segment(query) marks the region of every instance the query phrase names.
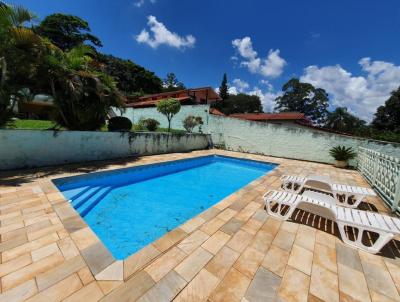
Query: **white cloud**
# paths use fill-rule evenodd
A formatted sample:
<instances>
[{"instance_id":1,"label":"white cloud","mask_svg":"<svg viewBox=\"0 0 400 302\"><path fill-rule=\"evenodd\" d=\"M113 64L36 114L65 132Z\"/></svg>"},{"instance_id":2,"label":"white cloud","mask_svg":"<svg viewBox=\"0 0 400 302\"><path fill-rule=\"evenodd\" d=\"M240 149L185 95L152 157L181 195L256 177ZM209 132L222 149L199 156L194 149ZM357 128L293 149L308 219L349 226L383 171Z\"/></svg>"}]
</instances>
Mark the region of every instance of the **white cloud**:
<instances>
[{"instance_id":1,"label":"white cloud","mask_svg":"<svg viewBox=\"0 0 400 302\"><path fill-rule=\"evenodd\" d=\"M243 59L240 64L248 68L251 73L257 73L263 75L264 77L275 78L281 75L285 66L288 64L280 55L280 50L278 49L274 50L270 49L266 58L263 59L259 57L257 52L253 48L252 42L250 37L245 37L241 39L236 39L232 41L232 45Z\"/></svg>"},{"instance_id":2,"label":"white cloud","mask_svg":"<svg viewBox=\"0 0 400 302\"><path fill-rule=\"evenodd\" d=\"M140 8L141 7L145 4L146 0L139 0L134 3L135 6ZM157 0L149 0L150 3L154 4L156 1Z\"/></svg>"},{"instance_id":3,"label":"white cloud","mask_svg":"<svg viewBox=\"0 0 400 302\"><path fill-rule=\"evenodd\" d=\"M136 40L138 43L142 43L146 44L155 49L159 46L163 44L167 45L171 47L182 49L189 47L194 47L196 40L193 35L188 35L184 37L180 36L176 33L172 32L167 29L165 25L157 20L155 16L150 15L148 18L148 24L150 32L145 29L142 30L140 34L136 36ZM153 38L151 35L152 32Z\"/></svg>"},{"instance_id":4,"label":"white cloud","mask_svg":"<svg viewBox=\"0 0 400 302\"><path fill-rule=\"evenodd\" d=\"M325 89L329 94L334 106L345 106L362 118L370 121L378 106L382 105L388 98L391 92L399 87L400 83L400 67L388 62L380 61L372 61L368 58L362 58L359 62L363 74L356 77L339 65L319 67L314 65L306 67L300 79L303 82L307 82L317 87Z\"/></svg>"},{"instance_id":5,"label":"white cloud","mask_svg":"<svg viewBox=\"0 0 400 302\"><path fill-rule=\"evenodd\" d=\"M233 82L233 87L235 87L239 92L243 92L247 89L249 88L249 84L247 82L243 81L240 79L234 79Z\"/></svg>"},{"instance_id":6,"label":"white cloud","mask_svg":"<svg viewBox=\"0 0 400 302\"><path fill-rule=\"evenodd\" d=\"M259 96L260 99L263 107L264 112L273 112L274 110L275 104L275 100L278 96L282 95L282 92L275 92L272 88L267 91L264 91L257 87L254 87L251 91L247 92L247 93L251 95L255 95Z\"/></svg>"}]
</instances>

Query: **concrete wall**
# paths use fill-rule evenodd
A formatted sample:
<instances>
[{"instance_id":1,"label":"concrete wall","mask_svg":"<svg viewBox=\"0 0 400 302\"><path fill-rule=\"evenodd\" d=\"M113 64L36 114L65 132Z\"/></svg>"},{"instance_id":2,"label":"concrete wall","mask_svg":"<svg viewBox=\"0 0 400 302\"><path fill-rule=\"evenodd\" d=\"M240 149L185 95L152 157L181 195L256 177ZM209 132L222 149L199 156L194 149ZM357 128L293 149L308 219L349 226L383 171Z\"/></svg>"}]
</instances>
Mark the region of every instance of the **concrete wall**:
<instances>
[{"instance_id":1,"label":"concrete wall","mask_svg":"<svg viewBox=\"0 0 400 302\"><path fill-rule=\"evenodd\" d=\"M182 106L180 112L174 116L171 123L171 127L174 129L184 130L182 123L185 118L190 115L202 117L204 124L202 127L203 132L205 133L208 131L207 127L209 115L209 105L189 105L185 106ZM124 113L117 112L120 110L114 110L117 114L124 116L128 118L135 124L139 123L140 118L152 118L158 120L160 123L160 127L164 128L168 128L168 122L165 116L159 113L155 107L145 108L139 109L127 108ZM195 132L199 130L196 126Z\"/></svg>"},{"instance_id":2,"label":"concrete wall","mask_svg":"<svg viewBox=\"0 0 400 302\"><path fill-rule=\"evenodd\" d=\"M360 146L376 150L385 154L400 157L400 144L394 144L329 133L300 126L279 125L257 122L246 121L233 118L222 117L210 115L209 122L209 132L212 138L213 144L229 150L260 154L269 155L280 157L327 163L333 163L333 159L329 156L329 149L338 145L343 145L352 147L356 150Z\"/></svg>"},{"instance_id":3,"label":"concrete wall","mask_svg":"<svg viewBox=\"0 0 400 302\"><path fill-rule=\"evenodd\" d=\"M193 150L206 149L209 145L209 139L208 135L194 134L141 133L99 132L71 131L61 131L17 130L0 130L0 170L13 169L28 167L35 167L87 161L110 159L132 156L137 155L156 154L174 152L185 152Z\"/></svg>"}]
</instances>

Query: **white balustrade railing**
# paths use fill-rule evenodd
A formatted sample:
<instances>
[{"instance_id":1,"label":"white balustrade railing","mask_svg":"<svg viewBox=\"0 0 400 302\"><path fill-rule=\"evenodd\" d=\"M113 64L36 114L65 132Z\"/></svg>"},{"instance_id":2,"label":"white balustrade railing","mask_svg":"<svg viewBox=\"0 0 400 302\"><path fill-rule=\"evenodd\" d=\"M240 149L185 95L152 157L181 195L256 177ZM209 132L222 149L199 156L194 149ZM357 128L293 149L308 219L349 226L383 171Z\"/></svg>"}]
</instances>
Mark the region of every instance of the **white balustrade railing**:
<instances>
[{"instance_id":1,"label":"white balustrade railing","mask_svg":"<svg viewBox=\"0 0 400 302\"><path fill-rule=\"evenodd\" d=\"M400 211L400 158L393 157L367 148L359 147L357 158L357 168L377 191L378 191L386 203L390 205L393 211Z\"/></svg>"}]
</instances>

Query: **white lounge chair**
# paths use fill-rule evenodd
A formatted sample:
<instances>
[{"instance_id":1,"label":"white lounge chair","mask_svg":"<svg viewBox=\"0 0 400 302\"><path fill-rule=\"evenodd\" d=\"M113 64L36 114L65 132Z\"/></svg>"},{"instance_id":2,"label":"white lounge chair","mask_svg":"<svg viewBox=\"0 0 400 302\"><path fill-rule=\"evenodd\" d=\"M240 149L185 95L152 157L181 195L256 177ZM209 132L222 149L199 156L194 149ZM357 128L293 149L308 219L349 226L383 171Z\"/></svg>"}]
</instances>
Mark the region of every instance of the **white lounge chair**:
<instances>
[{"instance_id":1,"label":"white lounge chair","mask_svg":"<svg viewBox=\"0 0 400 302\"><path fill-rule=\"evenodd\" d=\"M400 234L400 220L396 218L372 212L358 210L337 206L334 198L325 194L311 191L306 191L303 195L299 195L282 191L269 190L264 196L266 207L269 215L282 220L286 220L290 218L296 208L298 208L326 218L336 222L338 226L342 240L347 244L374 254L379 252L394 236ZM379 237L370 245L366 245L363 241L363 236L365 231L376 233ZM346 229L351 226L355 231L353 240L347 235Z\"/></svg>"},{"instance_id":2,"label":"white lounge chair","mask_svg":"<svg viewBox=\"0 0 400 302\"><path fill-rule=\"evenodd\" d=\"M376 193L371 189L362 187L339 184L333 183L329 177L325 176L315 175L311 175L307 177L303 177L290 175L283 175L281 178L282 182L282 186L284 190L288 192L293 193L299 194L304 187L311 187L319 190L326 191L332 193L338 205L340 205L352 208L357 208L363 199L367 196L376 196Z\"/></svg>"}]
</instances>

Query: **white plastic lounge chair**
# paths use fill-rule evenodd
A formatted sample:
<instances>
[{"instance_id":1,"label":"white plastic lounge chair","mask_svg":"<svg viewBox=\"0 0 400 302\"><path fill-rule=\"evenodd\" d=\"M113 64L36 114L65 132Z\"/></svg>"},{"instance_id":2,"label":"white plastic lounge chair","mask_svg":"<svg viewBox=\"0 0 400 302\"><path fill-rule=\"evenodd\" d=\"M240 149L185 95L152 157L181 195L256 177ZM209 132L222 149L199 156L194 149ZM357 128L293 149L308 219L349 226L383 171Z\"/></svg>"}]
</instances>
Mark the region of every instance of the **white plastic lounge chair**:
<instances>
[{"instance_id":1,"label":"white plastic lounge chair","mask_svg":"<svg viewBox=\"0 0 400 302\"><path fill-rule=\"evenodd\" d=\"M342 240L347 244L365 251L375 254L379 252L394 236L400 234L400 220L396 218L372 212L358 210L337 206L334 198L325 194L311 191L306 191L303 195L299 195L282 191L269 190L264 196L264 199L268 214L280 220L286 220L290 218L296 208L298 208L326 218L336 222L338 226ZM368 236L365 231L376 233L379 237L373 242L369 242L369 245L364 244L363 235ZM346 230L350 227L354 229L354 240L347 235Z\"/></svg>"},{"instance_id":2,"label":"white plastic lounge chair","mask_svg":"<svg viewBox=\"0 0 400 302\"><path fill-rule=\"evenodd\" d=\"M299 194L304 187L310 187L324 191L332 193L338 205L344 206L352 208L357 208L363 199L367 196L376 196L376 193L371 189L362 187L345 185L343 184L336 184L331 181L329 177L325 176L315 175L311 175L307 177L294 176L290 175L283 175L281 178L284 190L288 192ZM354 202L352 198L352 197L354 197Z\"/></svg>"}]
</instances>

